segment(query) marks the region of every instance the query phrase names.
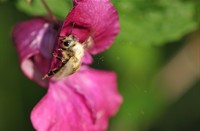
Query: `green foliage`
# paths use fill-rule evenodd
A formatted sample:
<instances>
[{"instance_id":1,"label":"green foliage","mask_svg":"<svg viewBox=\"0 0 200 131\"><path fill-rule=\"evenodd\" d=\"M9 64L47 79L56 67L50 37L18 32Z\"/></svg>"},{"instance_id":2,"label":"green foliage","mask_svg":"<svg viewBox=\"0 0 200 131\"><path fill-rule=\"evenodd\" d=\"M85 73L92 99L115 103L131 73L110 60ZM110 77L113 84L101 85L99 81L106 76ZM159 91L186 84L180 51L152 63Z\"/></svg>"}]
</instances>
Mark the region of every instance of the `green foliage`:
<instances>
[{"instance_id":1,"label":"green foliage","mask_svg":"<svg viewBox=\"0 0 200 131\"><path fill-rule=\"evenodd\" d=\"M31 4L29 5L31 6L27 5L26 0L18 0L16 6L17 4L18 9L19 9L31 15L37 16L39 15L43 15L47 14L47 12L42 4L41 0L32 0ZM68 0L61 0L57 1L53 0L45 0L50 8L54 14L60 18L65 18L69 10L72 5L72 2Z\"/></svg>"},{"instance_id":2,"label":"green foliage","mask_svg":"<svg viewBox=\"0 0 200 131\"><path fill-rule=\"evenodd\" d=\"M119 89L123 96L124 102L120 109L118 116L114 121L115 125L112 127L110 127L110 131L114 131L118 130L121 131L125 130L127 131L134 130L128 128L133 127L137 131L136 128L140 129L140 126L144 126L144 124L150 124L150 121L156 117L161 109L163 98L158 96L160 92L156 91L151 91L149 81L152 81L152 76L158 68L159 63L161 58L161 48L146 47L137 45L128 44L124 44L120 39L116 39L115 43L110 49L99 56L96 56L94 62L95 60L96 68L101 68L109 70L113 70L117 73Z\"/></svg>"},{"instance_id":3,"label":"green foliage","mask_svg":"<svg viewBox=\"0 0 200 131\"><path fill-rule=\"evenodd\" d=\"M199 9L200 5L200 0L198 4L196 7L196 13L197 11L196 18L197 20L200 24L200 7Z\"/></svg>"},{"instance_id":4,"label":"green foliage","mask_svg":"<svg viewBox=\"0 0 200 131\"><path fill-rule=\"evenodd\" d=\"M195 7L195 3L191 1L192 2L184 2L180 0L126 0L120 1L112 0L116 6L120 16L121 28L122 33L120 39L128 43L144 45L162 45L168 42L180 39L184 35L190 32L196 28L198 24L195 20L196 12L194 9Z\"/></svg>"}]
</instances>

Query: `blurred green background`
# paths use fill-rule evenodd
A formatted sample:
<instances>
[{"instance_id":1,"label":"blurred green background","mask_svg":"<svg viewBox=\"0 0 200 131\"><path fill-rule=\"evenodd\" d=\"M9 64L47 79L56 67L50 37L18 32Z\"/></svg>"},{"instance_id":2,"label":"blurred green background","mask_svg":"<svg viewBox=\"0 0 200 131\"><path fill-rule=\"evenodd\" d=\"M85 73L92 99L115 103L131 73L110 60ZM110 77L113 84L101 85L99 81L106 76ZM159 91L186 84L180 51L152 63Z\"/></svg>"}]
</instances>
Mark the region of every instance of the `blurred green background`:
<instances>
[{"instance_id":1,"label":"blurred green background","mask_svg":"<svg viewBox=\"0 0 200 131\"><path fill-rule=\"evenodd\" d=\"M123 97L124 101L117 115L111 119L108 131L200 131L200 76L200 35L199 31L200 15L200 0L111 0L119 13L121 27L121 31L111 48L103 53L93 57L95 58L92 67L100 69L116 71L118 78L118 88ZM18 0L12 1L4 0L0 0L0 65L1 69L0 82L0 131L29 131L33 130L29 117L32 109L35 105L42 97L46 91L25 77L20 70L17 54L12 42L11 36L12 28L16 23L24 20L31 19L32 16L43 15L47 14L39 0L33 0L32 6L27 6L25 0ZM62 0L58 1L52 0L46 0L52 10L59 19L64 19L72 4L70 0Z\"/></svg>"}]
</instances>

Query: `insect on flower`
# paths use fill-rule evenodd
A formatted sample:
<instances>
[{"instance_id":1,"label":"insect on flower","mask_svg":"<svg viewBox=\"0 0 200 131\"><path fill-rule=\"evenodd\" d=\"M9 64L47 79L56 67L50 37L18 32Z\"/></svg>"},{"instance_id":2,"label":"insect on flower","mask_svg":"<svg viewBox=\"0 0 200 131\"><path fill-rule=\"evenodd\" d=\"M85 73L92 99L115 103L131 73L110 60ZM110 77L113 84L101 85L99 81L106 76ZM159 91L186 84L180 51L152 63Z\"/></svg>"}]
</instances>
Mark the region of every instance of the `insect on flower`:
<instances>
[{"instance_id":1,"label":"insect on flower","mask_svg":"<svg viewBox=\"0 0 200 131\"><path fill-rule=\"evenodd\" d=\"M61 40L60 38L61 47L57 49L58 50L53 53L52 53L54 58L61 62L61 66L51 70L42 78L44 79L50 76L54 75L53 78L54 79L59 79L61 78L69 75L72 74L78 70L81 64L81 58L83 57L84 53L84 44L80 44L75 36L71 35L67 36L60 36ZM57 52L59 53L56 53Z\"/></svg>"},{"instance_id":2,"label":"insect on flower","mask_svg":"<svg viewBox=\"0 0 200 131\"><path fill-rule=\"evenodd\" d=\"M52 53L53 57L57 59L58 61L57 63L61 62L61 64L56 64L56 67L52 69L50 69L46 75L42 78L43 80L47 78L48 77L53 76L52 78L55 80L57 80L70 75L71 74L75 73L79 68L81 64L81 58L83 57L84 53L84 45L79 43L77 38L76 37L72 35L67 35L69 36L59 36L58 46L60 44L61 46ZM56 21L57 23L57 19L52 12L45 1L46 0L41 0L41 1L48 13L52 21ZM73 23L72 26L72 28L69 34L71 34L75 23ZM31 0L27 0L27 3L30 4L31 2Z\"/></svg>"},{"instance_id":3,"label":"insect on flower","mask_svg":"<svg viewBox=\"0 0 200 131\"><path fill-rule=\"evenodd\" d=\"M48 13L48 17L35 17L29 20L18 23L13 29L12 36L19 58L20 66L24 74L31 80L43 87L47 89L45 96L41 99L31 112L31 120L34 128L38 131L106 131L109 122L109 118L116 114L122 102L122 98L117 89L117 77L114 72L94 69L88 66L93 62L92 56L104 51L110 47L119 31L119 21L117 11L109 0L72 0L73 4L73 7L63 22L57 20L57 19L48 7L44 0L41 0ZM61 80L55 81L55 79L63 79ZM41 79L44 75L45 80ZM81 70L78 71L79 65ZM45 78L52 77L49 79L45 79ZM27 0L29 3L31 0Z\"/></svg>"}]
</instances>

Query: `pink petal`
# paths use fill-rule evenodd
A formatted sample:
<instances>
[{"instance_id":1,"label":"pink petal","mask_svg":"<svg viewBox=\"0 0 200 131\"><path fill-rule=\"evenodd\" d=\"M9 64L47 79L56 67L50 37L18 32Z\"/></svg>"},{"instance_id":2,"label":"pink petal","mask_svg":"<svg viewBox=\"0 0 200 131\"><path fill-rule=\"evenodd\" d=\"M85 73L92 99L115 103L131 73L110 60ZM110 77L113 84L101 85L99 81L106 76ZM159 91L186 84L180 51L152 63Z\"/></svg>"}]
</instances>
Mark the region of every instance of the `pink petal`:
<instances>
[{"instance_id":1,"label":"pink petal","mask_svg":"<svg viewBox=\"0 0 200 131\"><path fill-rule=\"evenodd\" d=\"M84 55L82 59L82 62L85 64L92 64L93 60L92 56L90 55L88 51L85 50Z\"/></svg>"},{"instance_id":2,"label":"pink petal","mask_svg":"<svg viewBox=\"0 0 200 131\"><path fill-rule=\"evenodd\" d=\"M14 27L12 36L19 56L20 61L20 65L23 72L28 78L36 82L42 86L47 86L47 81L44 81L41 79L44 74L45 73L46 73L48 69L51 56L51 52L53 48L57 31L53 29L54 24L49 23L49 22L42 18L36 18L31 20L19 23Z\"/></svg>"},{"instance_id":3,"label":"pink petal","mask_svg":"<svg viewBox=\"0 0 200 131\"><path fill-rule=\"evenodd\" d=\"M31 115L31 119L36 130L39 131L102 131L106 130L108 123L108 119L117 112L118 108L122 101L121 97L118 93L116 87L116 77L114 73L105 71L101 71L92 69L86 67L82 67L80 71L63 80L64 81L59 81L55 83L50 83L50 86L46 95L36 106L33 110Z\"/></svg>"},{"instance_id":4,"label":"pink petal","mask_svg":"<svg viewBox=\"0 0 200 131\"><path fill-rule=\"evenodd\" d=\"M71 85L74 89L75 87L76 91L83 95L86 100L86 102L92 111L93 114L93 118L95 122L95 129L100 130L105 130L107 127L108 123L108 119L116 113L119 107L122 102L122 98L118 92L117 89L117 85L116 74L113 72L100 70L96 70L85 66L82 66L82 68L80 72L75 74L68 78L68 81L65 81L65 83Z\"/></svg>"},{"instance_id":5,"label":"pink petal","mask_svg":"<svg viewBox=\"0 0 200 131\"><path fill-rule=\"evenodd\" d=\"M90 53L95 54L101 52L110 47L116 35L118 34L119 30L119 22L118 15L115 9L111 3L107 0L74 0L74 7L70 12L67 17L61 30L61 35L68 35L71 33L77 37L78 39L79 37L80 42L84 42L89 36L91 36L93 40L92 47L89 49ZM74 22L75 23L74 27L72 30L72 26Z\"/></svg>"},{"instance_id":6,"label":"pink petal","mask_svg":"<svg viewBox=\"0 0 200 131\"><path fill-rule=\"evenodd\" d=\"M33 110L31 114L31 118L33 125L37 131L91 131L92 125L92 121L90 118L90 112L85 104L84 100L82 96L77 94L74 90L69 87L65 86L62 82L58 82L56 83L51 83L47 93L44 97L36 106Z\"/></svg>"}]
</instances>

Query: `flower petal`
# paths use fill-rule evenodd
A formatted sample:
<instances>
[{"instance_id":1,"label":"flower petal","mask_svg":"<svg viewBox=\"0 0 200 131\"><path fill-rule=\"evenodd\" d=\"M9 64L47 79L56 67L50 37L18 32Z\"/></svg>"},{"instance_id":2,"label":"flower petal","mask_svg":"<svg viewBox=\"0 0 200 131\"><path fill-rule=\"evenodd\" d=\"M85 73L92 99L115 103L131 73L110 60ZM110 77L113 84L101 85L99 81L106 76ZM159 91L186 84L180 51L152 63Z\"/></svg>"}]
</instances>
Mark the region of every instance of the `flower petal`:
<instances>
[{"instance_id":1,"label":"flower petal","mask_svg":"<svg viewBox=\"0 0 200 131\"><path fill-rule=\"evenodd\" d=\"M82 63L87 64L91 64L93 62L93 58L92 57L89 53L89 52L85 50L84 55L82 59Z\"/></svg>"},{"instance_id":2,"label":"flower petal","mask_svg":"<svg viewBox=\"0 0 200 131\"><path fill-rule=\"evenodd\" d=\"M85 67L83 67L80 71L61 81L55 82L56 83L51 82L49 87L48 92L44 98L39 102L33 110L31 114L31 119L36 130L39 131L98 131L102 131L106 130L108 122L109 117L115 114L119 107L121 103L122 99L118 93L116 89L116 78L114 73L105 71L101 71L92 69Z\"/></svg>"},{"instance_id":3,"label":"flower petal","mask_svg":"<svg viewBox=\"0 0 200 131\"><path fill-rule=\"evenodd\" d=\"M119 93L118 94L116 83L117 85L116 76L114 72L107 71L97 70L84 66L82 66L82 68L79 73L77 73L68 78L68 81L65 81L66 83L76 89L76 91L83 95L86 100L86 102L92 111L92 115L95 122L95 129L99 131L104 130L107 128L108 120L110 117L116 113L118 109L122 102L122 98Z\"/></svg>"},{"instance_id":4,"label":"flower petal","mask_svg":"<svg viewBox=\"0 0 200 131\"><path fill-rule=\"evenodd\" d=\"M50 23L46 20L42 18L34 18L36 19L29 20L18 24L14 27L12 36L19 56L21 68L24 74L30 79L36 82L42 86L47 86L47 81L44 81L41 79L44 74L45 73L46 73L48 69L51 56L51 52L53 48L57 31L53 29L54 25Z\"/></svg>"},{"instance_id":5,"label":"flower petal","mask_svg":"<svg viewBox=\"0 0 200 131\"><path fill-rule=\"evenodd\" d=\"M70 33L74 35L78 38L79 38L80 42L84 42L85 41L91 36L93 40L92 47L89 49L90 53L95 54L101 52L110 47L116 35L118 34L119 30L119 24L118 15L115 9L111 3L107 0L74 0L74 7L70 12L67 17L61 30L61 35L69 35ZM73 28L73 23L75 23L74 27Z\"/></svg>"},{"instance_id":6,"label":"flower petal","mask_svg":"<svg viewBox=\"0 0 200 131\"><path fill-rule=\"evenodd\" d=\"M56 83L51 83L49 89L48 87L48 92L45 96L36 106L33 110L31 114L31 118L33 125L37 131L92 131L92 121L90 118L90 114L91 114L88 109L84 102L84 99L70 88L65 86L62 82L58 82Z\"/></svg>"}]
</instances>

